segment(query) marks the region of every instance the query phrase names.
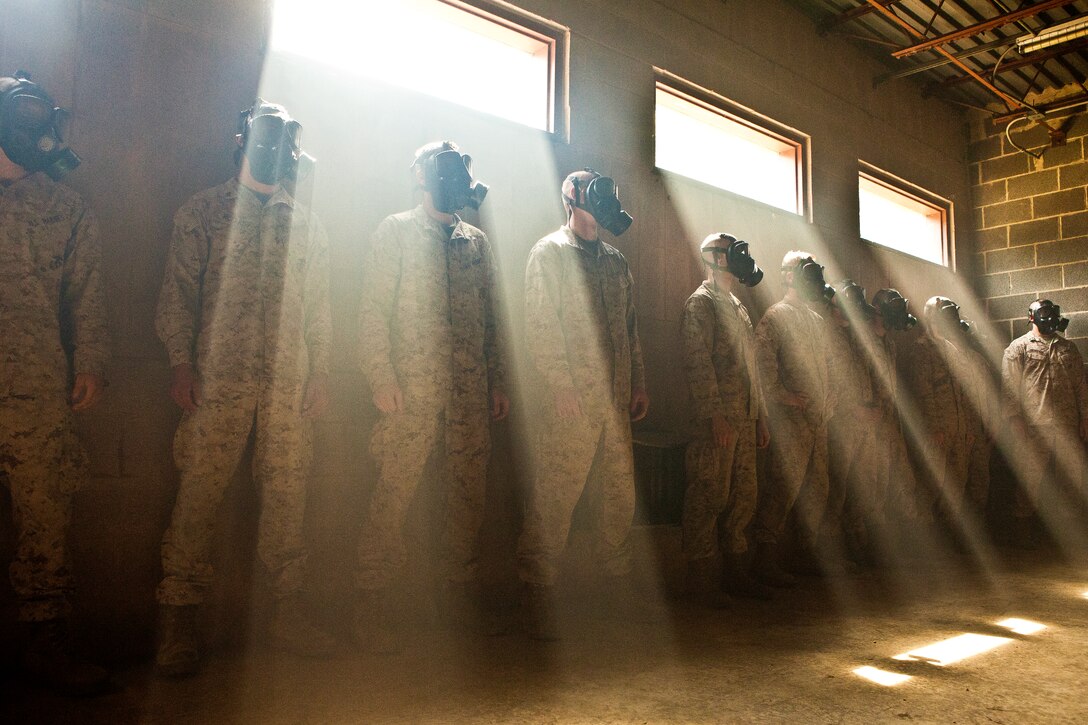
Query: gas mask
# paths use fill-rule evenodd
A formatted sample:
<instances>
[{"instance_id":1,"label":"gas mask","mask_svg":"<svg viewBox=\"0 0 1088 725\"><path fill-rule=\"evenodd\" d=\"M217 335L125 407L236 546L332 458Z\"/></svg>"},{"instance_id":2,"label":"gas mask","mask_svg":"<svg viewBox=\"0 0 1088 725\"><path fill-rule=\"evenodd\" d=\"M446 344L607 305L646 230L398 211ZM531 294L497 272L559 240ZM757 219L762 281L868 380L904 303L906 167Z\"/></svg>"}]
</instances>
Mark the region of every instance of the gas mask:
<instances>
[{"instance_id":1,"label":"gas mask","mask_svg":"<svg viewBox=\"0 0 1088 725\"><path fill-rule=\"evenodd\" d=\"M14 78L0 79L0 147L11 161L32 173L42 171L54 180L58 180L81 164L79 157L64 143L70 116L69 112L56 106L50 96L37 84L32 82L25 71L17 71Z\"/></svg>"},{"instance_id":2,"label":"gas mask","mask_svg":"<svg viewBox=\"0 0 1088 725\"><path fill-rule=\"evenodd\" d=\"M835 294L835 289L825 283L823 273L824 267L816 262L810 257L800 261L795 267L788 271L793 271L794 277L792 285L806 301L830 303Z\"/></svg>"},{"instance_id":3,"label":"gas mask","mask_svg":"<svg viewBox=\"0 0 1088 725\"><path fill-rule=\"evenodd\" d=\"M421 161L425 189L430 192L434 206L441 213L452 214L467 206L479 209L489 189L488 185L473 180L471 172L471 157L461 154L455 150L446 149Z\"/></svg>"},{"instance_id":4,"label":"gas mask","mask_svg":"<svg viewBox=\"0 0 1088 725\"><path fill-rule=\"evenodd\" d=\"M895 289L888 288L879 290L874 296L873 304L877 309L886 328L901 331L906 331L917 325L918 321L915 316L909 313L909 301L905 298Z\"/></svg>"},{"instance_id":5,"label":"gas mask","mask_svg":"<svg viewBox=\"0 0 1088 725\"><path fill-rule=\"evenodd\" d=\"M1045 335L1051 335L1057 332L1063 332L1068 328L1069 320L1062 317L1060 307L1049 300L1037 300L1030 305L1028 319L1039 328L1040 332Z\"/></svg>"},{"instance_id":6,"label":"gas mask","mask_svg":"<svg viewBox=\"0 0 1088 725\"><path fill-rule=\"evenodd\" d=\"M583 170L594 175L588 184L574 175L567 178L573 184L573 197L565 197L566 201L574 207L588 211L597 223L615 236L620 236L629 228L633 221L633 217L622 209L618 196L618 187L613 179L602 175L588 167ZM583 198L585 203L579 203Z\"/></svg>"},{"instance_id":7,"label":"gas mask","mask_svg":"<svg viewBox=\"0 0 1088 725\"><path fill-rule=\"evenodd\" d=\"M748 243L728 234L722 233L708 236L701 245L701 256L704 263L713 269L728 272L747 287L754 287L762 281L764 274L751 256Z\"/></svg>"},{"instance_id":8,"label":"gas mask","mask_svg":"<svg viewBox=\"0 0 1088 725\"><path fill-rule=\"evenodd\" d=\"M866 319L872 319L877 313L877 309L866 301L865 289L851 279L844 279L840 286L835 301L848 319L853 319L860 314Z\"/></svg>"},{"instance_id":9,"label":"gas mask","mask_svg":"<svg viewBox=\"0 0 1088 725\"><path fill-rule=\"evenodd\" d=\"M242 137L243 152L249 163L249 169L253 179L262 184L275 185L286 179L295 180L303 172L308 172L315 163L313 158L302 151L300 146L302 126L290 117L284 107L258 99L254 106L240 113L240 133Z\"/></svg>"},{"instance_id":10,"label":"gas mask","mask_svg":"<svg viewBox=\"0 0 1088 725\"><path fill-rule=\"evenodd\" d=\"M960 330L962 321L959 313L960 307L950 299L942 296L935 296L927 300L923 313L928 325L945 336L951 336Z\"/></svg>"}]
</instances>

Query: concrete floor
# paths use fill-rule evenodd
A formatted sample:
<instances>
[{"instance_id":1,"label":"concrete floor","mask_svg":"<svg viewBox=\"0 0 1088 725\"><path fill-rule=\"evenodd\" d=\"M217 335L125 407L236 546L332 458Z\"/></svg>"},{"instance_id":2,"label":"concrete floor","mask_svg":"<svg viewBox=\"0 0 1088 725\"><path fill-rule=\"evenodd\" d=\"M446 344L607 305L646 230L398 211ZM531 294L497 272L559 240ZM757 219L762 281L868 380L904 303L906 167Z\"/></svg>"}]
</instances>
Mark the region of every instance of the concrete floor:
<instances>
[{"instance_id":1,"label":"concrete floor","mask_svg":"<svg viewBox=\"0 0 1088 725\"><path fill-rule=\"evenodd\" d=\"M712 611L673 601L671 621L651 626L585 617L565 624L568 637L558 644L540 644L516 634L498 638L466 639L436 628L420 627L403 653L393 657L366 656L347 649L332 661L304 661L257 646L212 654L200 677L181 682L158 681L144 664L117 672L118 691L94 700L63 700L11 678L1 688L0 722L53 723L479 723L968 722L1088 722L1088 566L1057 563L1053 554L1008 554L989 576L976 575L961 561L932 562L925 572L861 574L820 581L812 579L770 603L737 601L730 610ZM943 667L928 663L895 661L892 656L963 633L1000 635L1013 640L996 649ZM875 684L851 672L865 665L912 676L894 688ZM1005 617L1018 617L1047 625L1035 635L1017 635L994 625Z\"/></svg>"}]
</instances>

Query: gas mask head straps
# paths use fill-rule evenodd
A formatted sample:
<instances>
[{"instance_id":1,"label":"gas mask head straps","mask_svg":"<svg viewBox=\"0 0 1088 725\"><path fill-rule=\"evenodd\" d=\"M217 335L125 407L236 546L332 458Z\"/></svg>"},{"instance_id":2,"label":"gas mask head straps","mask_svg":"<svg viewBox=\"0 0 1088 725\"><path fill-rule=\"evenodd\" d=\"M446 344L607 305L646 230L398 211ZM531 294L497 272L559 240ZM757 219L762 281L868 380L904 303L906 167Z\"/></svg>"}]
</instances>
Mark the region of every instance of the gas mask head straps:
<instances>
[{"instance_id":1,"label":"gas mask head straps","mask_svg":"<svg viewBox=\"0 0 1088 725\"><path fill-rule=\"evenodd\" d=\"M891 288L880 289L874 296L872 303L877 309L886 328L901 331L906 331L917 325L918 321L916 317L909 313L909 301L896 290Z\"/></svg>"},{"instance_id":2,"label":"gas mask head straps","mask_svg":"<svg viewBox=\"0 0 1088 725\"><path fill-rule=\"evenodd\" d=\"M835 294L834 288L826 284L823 273L824 267L815 262L812 256L798 252L789 252L783 260L782 273L793 273L791 286L796 289L803 299L811 303L820 302L829 303Z\"/></svg>"},{"instance_id":3,"label":"gas mask head straps","mask_svg":"<svg viewBox=\"0 0 1088 725\"><path fill-rule=\"evenodd\" d=\"M618 196L618 187L614 179L602 175L589 167L585 167L581 172L575 172L567 176L564 185L571 183L572 193L569 197L564 194L564 200L573 207L582 209L588 212L598 224L615 236L621 235L632 225L633 217L622 209ZM581 177L587 172L592 177L587 181Z\"/></svg>"},{"instance_id":4,"label":"gas mask head straps","mask_svg":"<svg viewBox=\"0 0 1088 725\"><path fill-rule=\"evenodd\" d=\"M421 170L423 179L423 187L431 196L435 209L444 214L453 214L467 206L479 209L489 189L487 185L473 179L471 171L472 161L470 156L461 154L457 145L451 141L441 141L428 144L417 150L411 168Z\"/></svg>"},{"instance_id":5,"label":"gas mask head straps","mask_svg":"<svg viewBox=\"0 0 1088 725\"><path fill-rule=\"evenodd\" d=\"M13 77L0 79L0 148L11 161L29 172L43 172L57 181L78 166L82 160L67 146L65 138L70 117L70 112L57 106L41 86L31 81L29 74L18 70Z\"/></svg>"},{"instance_id":6,"label":"gas mask head straps","mask_svg":"<svg viewBox=\"0 0 1088 725\"><path fill-rule=\"evenodd\" d=\"M727 272L747 287L754 287L762 281L764 274L751 256L748 243L729 234L720 233L710 235L701 243L700 252L703 263L713 269Z\"/></svg>"},{"instance_id":7,"label":"gas mask head straps","mask_svg":"<svg viewBox=\"0 0 1088 725\"><path fill-rule=\"evenodd\" d=\"M1042 334L1051 335L1057 332L1063 332L1068 328L1069 320L1061 316L1061 308L1048 299L1034 301L1028 308L1028 320L1037 327Z\"/></svg>"},{"instance_id":8,"label":"gas mask head straps","mask_svg":"<svg viewBox=\"0 0 1088 725\"><path fill-rule=\"evenodd\" d=\"M268 185L280 184L284 179L295 180L310 173L315 163L314 158L301 150L302 125L292 118L283 106L258 98L251 107L240 112L238 130L242 144L242 151L249 163L250 173L257 182Z\"/></svg>"}]
</instances>

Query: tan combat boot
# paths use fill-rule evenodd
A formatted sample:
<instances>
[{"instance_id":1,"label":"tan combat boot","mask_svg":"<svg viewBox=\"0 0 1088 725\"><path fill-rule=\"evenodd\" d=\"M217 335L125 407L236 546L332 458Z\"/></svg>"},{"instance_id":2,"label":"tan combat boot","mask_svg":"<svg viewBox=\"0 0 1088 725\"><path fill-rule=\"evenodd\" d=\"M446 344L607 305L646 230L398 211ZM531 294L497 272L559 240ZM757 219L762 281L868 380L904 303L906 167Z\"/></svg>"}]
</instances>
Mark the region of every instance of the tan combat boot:
<instances>
[{"instance_id":1,"label":"tan combat boot","mask_svg":"<svg viewBox=\"0 0 1088 725\"><path fill-rule=\"evenodd\" d=\"M723 556L723 575L722 588L731 595L741 597L767 601L771 600L775 597L773 589L759 582L751 576L748 569L745 565L743 555L726 553Z\"/></svg>"},{"instance_id":2,"label":"tan combat boot","mask_svg":"<svg viewBox=\"0 0 1088 725\"><path fill-rule=\"evenodd\" d=\"M533 640L552 642L561 640L561 634L558 624L558 616L556 604L557 591L555 586L527 583L523 584L521 603L523 625L528 636Z\"/></svg>"},{"instance_id":3,"label":"tan combat boot","mask_svg":"<svg viewBox=\"0 0 1088 725\"><path fill-rule=\"evenodd\" d=\"M779 588L790 588L797 585L797 579L779 568L777 560L777 544L770 542L763 542L757 544L752 566L752 575L760 582L766 585Z\"/></svg>"},{"instance_id":4,"label":"tan combat boot","mask_svg":"<svg viewBox=\"0 0 1088 725\"><path fill-rule=\"evenodd\" d=\"M109 674L105 669L81 660L74 655L68 632L68 622L64 618L39 622L27 623L29 638L23 657L23 670L30 678L51 689L67 695L86 696L101 694L109 688Z\"/></svg>"},{"instance_id":5,"label":"tan combat boot","mask_svg":"<svg viewBox=\"0 0 1088 725\"><path fill-rule=\"evenodd\" d=\"M399 653L403 648L403 641L393 625L392 605L389 594L386 590L363 590L358 593L358 598L354 606L352 627L351 631L353 640L362 650L376 654L389 655Z\"/></svg>"},{"instance_id":6,"label":"tan combat boot","mask_svg":"<svg viewBox=\"0 0 1088 725\"><path fill-rule=\"evenodd\" d=\"M697 601L713 609L724 609L729 607L732 603L728 595L721 589L720 572L712 557L708 557L689 561L687 565L686 592Z\"/></svg>"},{"instance_id":7,"label":"tan combat boot","mask_svg":"<svg viewBox=\"0 0 1088 725\"><path fill-rule=\"evenodd\" d=\"M197 641L196 625L198 605L177 605L161 604L159 608L159 640L156 658L156 670L159 675L172 678L188 677L196 673L199 667L200 657Z\"/></svg>"},{"instance_id":8,"label":"tan combat boot","mask_svg":"<svg viewBox=\"0 0 1088 725\"><path fill-rule=\"evenodd\" d=\"M328 658L336 651L336 641L328 634L316 626L306 612L301 595L293 594L276 601L269 630L272 647L304 657Z\"/></svg>"}]
</instances>

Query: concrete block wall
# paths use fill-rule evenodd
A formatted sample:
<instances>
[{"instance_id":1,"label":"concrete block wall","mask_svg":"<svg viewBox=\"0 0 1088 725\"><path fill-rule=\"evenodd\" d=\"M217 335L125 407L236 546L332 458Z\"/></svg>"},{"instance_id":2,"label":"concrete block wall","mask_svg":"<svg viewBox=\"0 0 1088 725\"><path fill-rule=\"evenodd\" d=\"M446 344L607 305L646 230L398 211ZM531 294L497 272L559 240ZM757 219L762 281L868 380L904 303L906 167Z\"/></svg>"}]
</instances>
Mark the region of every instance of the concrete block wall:
<instances>
[{"instance_id":1,"label":"concrete block wall","mask_svg":"<svg viewBox=\"0 0 1088 725\"><path fill-rule=\"evenodd\" d=\"M1036 298L1048 298L1059 304L1071 323L1066 334L1088 354L1088 166L1085 143L1088 138L1088 117L1078 113L1051 120L1053 126L1067 129L1066 144L1051 147L1046 129L1018 123L1010 135L1017 145L1042 155L1037 159L1013 147L1002 128L983 118L972 119L969 153L976 238L974 258L980 296L985 300L988 312L1006 342L1028 331L1027 306Z\"/></svg>"},{"instance_id":2,"label":"concrete block wall","mask_svg":"<svg viewBox=\"0 0 1088 725\"><path fill-rule=\"evenodd\" d=\"M949 270L867 245L859 241L856 185L859 158L953 200L958 245L973 248L965 121L959 110L923 95L907 81L873 87L871 80L883 66L846 42L818 36L811 21L784 0L739 3L716 0L517 0L516 5L570 28L570 140L555 139L484 115L361 79L343 69L267 56L265 45L271 0L0 0L0 70L28 69L75 113L73 145L86 161L67 181L96 207L102 223L115 352L108 398L81 422L93 464L91 479L77 500L71 543L79 587L75 609L82 630L103 653L119 658L144 656L152 641L159 541L177 488L170 441L179 415L166 395L169 367L151 324L174 212L189 196L234 174L231 137L238 113L258 92L287 104L305 125L304 144L320 161L312 202L330 232L335 340L332 410L318 424L307 522L315 595L334 617L349 603L352 551L375 472L367 441L376 415L355 360L355 313L370 234L382 217L414 204L404 171L414 148L434 138L455 138L475 157L477 172L493 189L479 215L471 215L492 237L503 274L515 362L523 266L532 243L563 221L557 186L567 172L588 164L618 178L624 203L638 221L616 243L632 263L652 403L645 429L677 430L686 418L685 393L677 377L677 323L684 300L701 278L693 249L711 231L729 231L749 240L768 278L746 298L756 317L783 292L774 270L786 250L809 246L827 263L831 279L851 275L873 290L891 281L917 301L959 283ZM812 136L811 221L657 171L653 163L654 67L663 68ZM209 613L219 612L223 632L248 632L241 617L262 597L252 549L258 499L243 465L220 510L215 559L218 576ZM519 418L533 415L521 395L511 422L496 427L483 546L493 576L509 578L527 471ZM412 509L412 552L428 551L441 502L433 488ZM11 551L10 511L0 495L0 555ZM413 560L417 576L427 563Z\"/></svg>"}]
</instances>

